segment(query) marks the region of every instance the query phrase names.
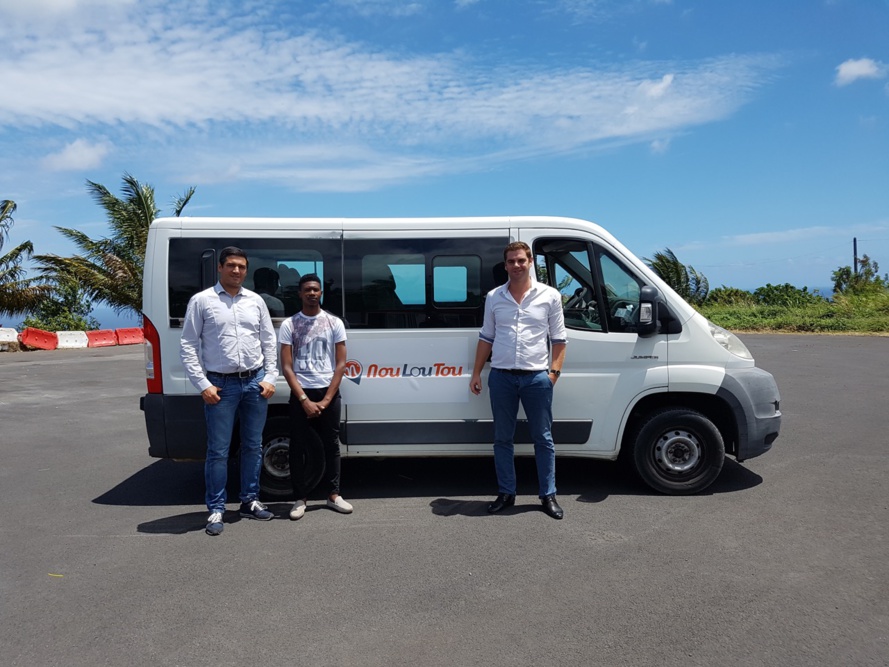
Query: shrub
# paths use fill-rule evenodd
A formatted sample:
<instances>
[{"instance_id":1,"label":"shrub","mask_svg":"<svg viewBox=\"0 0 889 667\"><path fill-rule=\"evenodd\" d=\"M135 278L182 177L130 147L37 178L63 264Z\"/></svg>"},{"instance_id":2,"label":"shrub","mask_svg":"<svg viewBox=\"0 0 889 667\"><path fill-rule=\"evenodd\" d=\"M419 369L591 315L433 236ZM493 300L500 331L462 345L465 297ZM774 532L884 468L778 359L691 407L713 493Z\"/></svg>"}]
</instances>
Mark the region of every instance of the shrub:
<instances>
[{"instance_id":1,"label":"shrub","mask_svg":"<svg viewBox=\"0 0 889 667\"><path fill-rule=\"evenodd\" d=\"M788 283L781 285L773 285L768 283L763 287L757 288L753 294L758 303L769 306L798 307L817 304L825 300L821 295L808 292L807 286L800 289Z\"/></svg>"},{"instance_id":2,"label":"shrub","mask_svg":"<svg viewBox=\"0 0 889 667\"><path fill-rule=\"evenodd\" d=\"M734 305L752 305L756 302L754 296L748 291L732 287L727 287L723 285L710 291L705 303L709 305L723 305L727 306Z\"/></svg>"}]
</instances>

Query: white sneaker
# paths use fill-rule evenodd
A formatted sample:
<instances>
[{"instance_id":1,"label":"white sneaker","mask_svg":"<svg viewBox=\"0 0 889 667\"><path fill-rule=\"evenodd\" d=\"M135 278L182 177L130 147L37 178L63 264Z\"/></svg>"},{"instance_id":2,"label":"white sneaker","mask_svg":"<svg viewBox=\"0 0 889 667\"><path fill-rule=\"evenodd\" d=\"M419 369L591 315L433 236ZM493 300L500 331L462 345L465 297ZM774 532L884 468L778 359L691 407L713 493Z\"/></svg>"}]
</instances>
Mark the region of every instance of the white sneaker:
<instances>
[{"instance_id":1,"label":"white sneaker","mask_svg":"<svg viewBox=\"0 0 889 667\"><path fill-rule=\"evenodd\" d=\"M223 519L223 512L212 512L207 520L205 531L208 535L217 536L221 534L224 528Z\"/></svg>"},{"instance_id":2,"label":"white sneaker","mask_svg":"<svg viewBox=\"0 0 889 667\"><path fill-rule=\"evenodd\" d=\"M334 510L338 512L347 514L353 512L353 506L342 498L340 495L334 500L327 499L327 507Z\"/></svg>"},{"instance_id":3,"label":"white sneaker","mask_svg":"<svg viewBox=\"0 0 889 667\"><path fill-rule=\"evenodd\" d=\"M297 520L303 517L306 510L306 503L302 500L297 500L294 504L289 514L291 520Z\"/></svg>"}]
</instances>

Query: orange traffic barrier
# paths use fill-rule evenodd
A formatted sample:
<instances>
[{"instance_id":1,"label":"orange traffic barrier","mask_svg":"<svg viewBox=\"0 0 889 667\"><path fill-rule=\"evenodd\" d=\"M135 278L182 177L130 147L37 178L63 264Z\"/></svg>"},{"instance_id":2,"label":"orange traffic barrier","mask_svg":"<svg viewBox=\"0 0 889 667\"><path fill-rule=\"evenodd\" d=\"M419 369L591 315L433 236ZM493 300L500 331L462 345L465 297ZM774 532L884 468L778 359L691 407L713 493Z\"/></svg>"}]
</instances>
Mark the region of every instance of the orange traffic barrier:
<instances>
[{"instance_id":1,"label":"orange traffic barrier","mask_svg":"<svg viewBox=\"0 0 889 667\"><path fill-rule=\"evenodd\" d=\"M19 338L22 344L32 348L48 350L55 350L58 346L58 337L56 333L44 331L39 329L28 327L22 332Z\"/></svg>"},{"instance_id":2,"label":"orange traffic barrier","mask_svg":"<svg viewBox=\"0 0 889 667\"><path fill-rule=\"evenodd\" d=\"M116 335L114 330L98 330L94 331L87 331L88 347L95 347L114 346L118 344Z\"/></svg>"},{"instance_id":3,"label":"orange traffic barrier","mask_svg":"<svg viewBox=\"0 0 889 667\"><path fill-rule=\"evenodd\" d=\"M116 330L117 345L140 344L144 342L144 335L142 327L137 327L133 328L125 328Z\"/></svg>"}]
</instances>

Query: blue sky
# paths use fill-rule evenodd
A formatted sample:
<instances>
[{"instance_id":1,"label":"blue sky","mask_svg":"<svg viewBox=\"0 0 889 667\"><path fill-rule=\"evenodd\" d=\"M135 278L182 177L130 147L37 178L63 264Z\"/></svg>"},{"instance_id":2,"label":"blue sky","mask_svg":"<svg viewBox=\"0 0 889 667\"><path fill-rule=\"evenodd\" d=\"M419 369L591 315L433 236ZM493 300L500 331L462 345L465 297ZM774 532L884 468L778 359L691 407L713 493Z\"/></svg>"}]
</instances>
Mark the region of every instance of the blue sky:
<instances>
[{"instance_id":1,"label":"blue sky","mask_svg":"<svg viewBox=\"0 0 889 667\"><path fill-rule=\"evenodd\" d=\"M30 238L39 252L74 253L52 226L75 227L96 238L107 234L103 213L85 191L86 178L118 192L124 171L154 186L163 211L191 184L198 188L187 215L308 216L564 215L596 220L642 257L668 247L712 283L751 289L769 282L824 288L836 267L853 263L852 241L889 271L889 2L882 0L783 1L649 0L237 0L0 0L0 196L19 204L8 246Z\"/></svg>"}]
</instances>

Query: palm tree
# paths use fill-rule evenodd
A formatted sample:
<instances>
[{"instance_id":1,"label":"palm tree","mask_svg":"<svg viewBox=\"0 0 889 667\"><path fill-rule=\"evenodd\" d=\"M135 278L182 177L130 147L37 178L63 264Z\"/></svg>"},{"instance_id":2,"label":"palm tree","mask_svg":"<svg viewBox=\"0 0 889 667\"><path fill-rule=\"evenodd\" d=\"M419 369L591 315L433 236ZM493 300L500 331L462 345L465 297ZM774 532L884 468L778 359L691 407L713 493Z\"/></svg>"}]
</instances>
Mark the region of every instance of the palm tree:
<instances>
[{"instance_id":1,"label":"palm tree","mask_svg":"<svg viewBox=\"0 0 889 667\"><path fill-rule=\"evenodd\" d=\"M56 229L77 246L82 254L63 258L53 254L34 256L43 275L52 279L67 277L79 283L90 300L107 303L116 313L130 312L140 315L142 304L142 280L148 228L159 213L153 187L147 184L141 184L129 174L124 173L122 188L123 198L118 198L102 185L88 180L87 186L93 198L105 211L112 233L110 237L95 240L75 229L56 227ZM195 192L192 187L172 202L174 215L178 217Z\"/></svg>"},{"instance_id":2,"label":"palm tree","mask_svg":"<svg viewBox=\"0 0 889 667\"><path fill-rule=\"evenodd\" d=\"M666 248L664 252L656 252L652 259L647 258L643 260L652 270L689 303L700 304L705 301L709 292L709 282L704 274L697 272L693 267L682 264L670 249Z\"/></svg>"},{"instance_id":3,"label":"palm tree","mask_svg":"<svg viewBox=\"0 0 889 667\"><path fill-rule=\"evenodd\" d=\"M47 287L37 283L36 279L24 279L25 271L21 265L24 260L28 259L33 251L33 244L29 241L25 241L0 257L0 314L13 315L26 312L36 306L47 291ZM12 215L17 207L13 200L0 200L0 249L2 249L4 242L14 221Z\"/></svg>"}]
</instances>

